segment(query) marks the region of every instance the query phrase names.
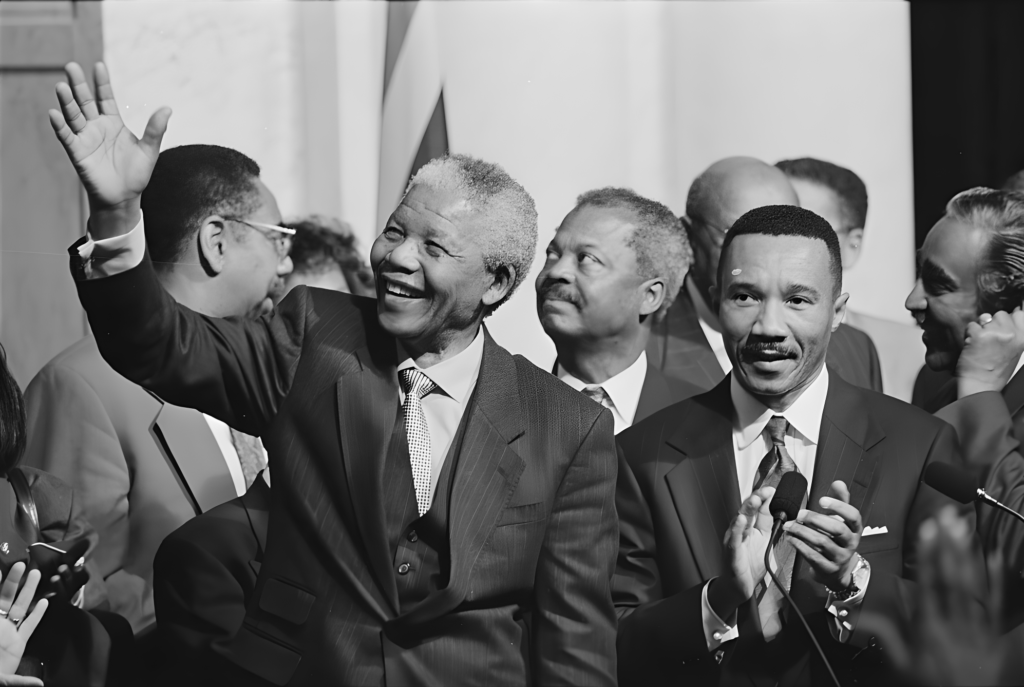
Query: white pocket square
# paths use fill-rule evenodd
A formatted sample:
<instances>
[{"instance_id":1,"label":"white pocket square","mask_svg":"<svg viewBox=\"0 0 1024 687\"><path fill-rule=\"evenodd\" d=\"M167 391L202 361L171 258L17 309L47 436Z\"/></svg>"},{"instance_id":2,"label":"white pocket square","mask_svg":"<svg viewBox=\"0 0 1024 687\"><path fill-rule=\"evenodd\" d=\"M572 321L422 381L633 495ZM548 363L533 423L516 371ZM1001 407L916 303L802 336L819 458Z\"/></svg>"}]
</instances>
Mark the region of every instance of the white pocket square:
<instances>
[{"instance_id":1,"label":"white pocket square","mask_svg":"<svg viewBox=\"0 0 1024 687\"><path fill-rule=\"evenodd\" d=\"M887 527L883 525L878 527L865 527L862 532L862 537L871 536L873 535L884 534L888 532Z\"/></svg>"}]
</instances>

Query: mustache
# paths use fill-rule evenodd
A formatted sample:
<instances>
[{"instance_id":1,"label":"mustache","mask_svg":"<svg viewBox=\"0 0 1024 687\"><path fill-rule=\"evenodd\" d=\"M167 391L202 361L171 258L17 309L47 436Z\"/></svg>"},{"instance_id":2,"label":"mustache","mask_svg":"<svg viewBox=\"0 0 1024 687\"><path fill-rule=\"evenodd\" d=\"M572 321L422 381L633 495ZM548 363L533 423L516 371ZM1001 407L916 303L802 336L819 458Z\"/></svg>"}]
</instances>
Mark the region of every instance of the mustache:
<instances>
[{"instance_id":1,"label":"mustache","mask_svg":"<svg viewBox=\"0 0 1024 687\"><path fill-rule=\"evenodd\" d=\"M558 300L567 302L574 305L580 305L580 299L577 293L572 289L562 284L551 282L543 284L538 291L538 295L541 299L548 300Z\"/></svg>"},{"instance_id":2,"label":"mustache","mask_svg":"<svg viewBox=\"0 0 1024 687\"><path fill-rule=\"evenodd\" d=\"M739 349L739 356L743 362L752 362L769 360L794 359L798 357L799 353L794 347L787 345L784 341L760 339L750 340Z\"/></svg>"}]
</instances>

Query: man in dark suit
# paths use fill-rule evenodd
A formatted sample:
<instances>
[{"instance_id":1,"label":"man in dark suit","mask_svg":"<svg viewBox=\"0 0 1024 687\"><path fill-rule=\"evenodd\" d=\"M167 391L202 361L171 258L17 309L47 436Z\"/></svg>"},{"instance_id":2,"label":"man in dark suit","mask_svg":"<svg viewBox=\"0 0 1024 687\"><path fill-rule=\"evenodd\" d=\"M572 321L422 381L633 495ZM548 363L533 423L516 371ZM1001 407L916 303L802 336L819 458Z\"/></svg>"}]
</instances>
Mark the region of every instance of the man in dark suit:
<instances>
[{"instance_id":1,"label":"man in dark suit","mask_svg":"<svg viewBox=\"0 0 1024 687\"><path fill-rule=\"evenodd\" d=\"M89 86L71 70L73 88L57 86L62 112L51 111L51 123L89 191L91 237L70 249L77 285L102 353L120 372L174 402L195 406L263 439L270 457L273 479L267 546L254 593L240 631L221 653L226 674L213 676L219 683L322 684L543 684L610 685L615 683L615 616L610 593L617 539L614 503L616 466L611 414L538 368L498 347L482 326L482 319L507 299L527 273L536 244L536 213L531 196L499 167L462 155L433 160L420 170L370 252L378 290L377 301L319 289L296 287L272 314L256 321L205 317L175 303L160 288L145 252L137 197L145 185L170 112L157 111L140 142L123 127L103 67L95 73L102 108L89 110ZM119 261L124 271L96 278L97 257Z\"/></svg>"},{"instance_id":2,"label":"man in dark suit","mask_svg":"<svg viewBox=\"0 0 1024 687\"><path fill-rule=\"evenodd\" d=\"M1019 511L1024 507L1024 462L1018 446L1024 437L1024 375L1020 372L1024 347L1024 283L1019 275L1024 274L1021 248L1024 244L1024 201L1019 194L978 187L956 195L947 205L945 214L931 229L919 252L919 277L905 304L923 329L927 366L918 377L913 402L955 426L967 461L992 497ZM1020 572L1024 567L1024 530L1014 517L980 504L978 512L978 530L987 551L1000 551L1007 565L1008 608L1013 615L1011 625L1024 621L1024 587L1020 583Z\"/></svg>"},{"instance_id":3,"label":"man in dark suit","mask_svg":"<svg viewBox=\"0 0 1024 687\"><path fill-rule=\"evenodd\" d=\"M798 470L810 483L810 496L773 551L773 567L842 680L885 680L880 652L857 622L861 613L903 614L916 567L912 546L919 524L948 500L918 480L932 461L960 462L956 439L950 426L905 403L847 383L825 365L828 341L845 309L838 241L828 222L808 211L786 205L754 209L736 221L724 242L716 300L733 373L711 391L665 409L619 436L619 482L620 552L613 592L620 617L618 644L621 685L677 684L692 678L706 684L826 684L830 679L802 627L765 570L764 559L772 521L766 508L783 473Z\"/></svg>"},{"instance_id":4,"label":"man in dark suit","mask_svg":"<svg viewBox=\"0 0 1024 687\"><path fill-rule=\"evenodd\" d=\"M154 593L161 660L157 672L164 685L200 684L217 660L212 647L228 645L242 625L246 608L252 598L265 549L270 503L270 489L265 470L244 495L231 500L193 518L165 538L154 561Z\"/></svg>"},{"instance_id":5,"label":"man in dark suit","mask_svg":"<svg viewBox=\"0 0 1024 687\"><path fill-rule=\"evenodd\" d=\"M715 162L692 183L687 198L686 213L682 220L694 254L693 264L673 305L654 331L647 348L649 360L668 376L687 381L706 391L717 385L732 368L722 342L721 328L711 304L710 290L715 286L721 246L726 233L736 219L753 208L774 204L799 205L797 195L782 171L759 160L747 157L732 157ZM867 334L841 323L829 343L827 361L839 375L852 384L878 391L882 391L881 370L876 349Z\"/></svg>"},{"instance_id":6,"label":"man in dark suit","mask_svg":"<svg viewBox=\"0 0 1024 687\"><path fill-rule=\"evenodd\" d=\"M653 324L668 310L693 257L680 222L667 207L623 188L602 188L579 195L575 208L565 217L547 248L545 264L536 281L538 318L557 349L554 375L612 411L616 434L671 404L700 392L697 386L667 377L649 363L645 350Z\"/></svg>"},{"instance_id":7,"label":"man in dark suit","mask_svg":"<svg viewBox=\"0 0 1024 687\"><path fill-rule=\"evenodd\" d=\"M86 515L101 535L95 557L110 609L128 619L137 635L153 629L154 620L152 568L154 556L164 537L192 517L244 492L265 460L258 440L230 430L226 425L195 410L172 405L117 373L103 358L91 334L56 356L37 374L26 390L28 441L25 464L53 473L73 486ZM261 236L240 242L220 216L245 209L267 222L280 221L275 198L259 178L260 168L244 154L220 146L186 145L162 152L140 204L152 219L147 225L149 251L161 285L174 299L195 311L215 316L243 316L265 307L291 267L284 233L277 250ZM100 600L86 599L87 608Z\"/></svg>"}]
</instances>

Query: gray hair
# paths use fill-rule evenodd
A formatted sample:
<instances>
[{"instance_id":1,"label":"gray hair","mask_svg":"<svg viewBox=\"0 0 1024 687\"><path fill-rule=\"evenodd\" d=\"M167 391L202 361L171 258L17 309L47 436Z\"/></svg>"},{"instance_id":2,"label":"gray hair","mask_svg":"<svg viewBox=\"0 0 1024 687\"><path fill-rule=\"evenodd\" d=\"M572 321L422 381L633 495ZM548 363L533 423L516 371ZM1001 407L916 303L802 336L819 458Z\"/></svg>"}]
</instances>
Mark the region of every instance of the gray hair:
<instances>
[{"instance_id":1,"label":"gray hair","mask_svg":"<svg viewBox=\"0 0 1024 687\"><path fill-rule=\"evenodd\" d=\"M493 273L502 267L510 267L514 272L514 282L505 297L491 308L488 315L509 299L526 277L535 256L538 233L538 217L534 201L525 189L498 165L463 154L448 154L430 161L419 169L409 182L406 193L415 185L420 184L464 198L467 203L466 211L477 214L479 222L475 224L482 242L485 269Z\"/></svg>"},{"instance_id":2,"label":"gray hair","mask_svg":"<svg viewBox=\"0 0 1024 687\"><path fill-rule=\"evenodd\" d=\"M645 280L660 278L665 282L665 299L655 315L655 321L660 321L675 299L693 260L693 253L680 219L665 205L642 196L627 188L606 187L585 192L579 196L574 211L584 207L613 207L625 209L636 216L637 224L627 244L636 254L639 276Z\"/></svg>"},{"instance_id":3,"label":"gray hair","mask_svg":"<svg viewBox=\"0 0 1024 687\"><path fill-rule=\"evenodd\" d=\"M962 192L953 197L946 206L946 217L989 232L991 236L983 252L977 278L979 308L985 312L1011 311L1024 303L1024 194L981 187L977 187Z\"/></svg>"}]
</instances>

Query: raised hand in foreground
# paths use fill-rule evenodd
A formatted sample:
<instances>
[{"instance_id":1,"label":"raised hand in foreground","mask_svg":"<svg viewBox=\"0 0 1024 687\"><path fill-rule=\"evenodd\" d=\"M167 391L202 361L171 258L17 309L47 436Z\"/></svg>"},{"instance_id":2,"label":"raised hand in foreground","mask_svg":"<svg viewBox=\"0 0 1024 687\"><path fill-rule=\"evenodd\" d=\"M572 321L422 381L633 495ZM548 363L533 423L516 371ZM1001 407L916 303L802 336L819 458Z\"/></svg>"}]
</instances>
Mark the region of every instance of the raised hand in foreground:
<instances>
[{"instance_id":1,"label":"raised hand in foreground","mask_svg":"<svg viewBox=\"0 0 1024 687\"><path fill-rule=\"evenodd\" d=\"M907 627L899 627L890 620L878 615L862 614L859 624L877 637L907 684L968 686L977 685L1021 684L1008 676L1014 656L1024 650L1024 646L1015 646L1011 636L1001 636L1001 561L989 560L987 575L985 566L972 550L977 545L970 524L957 514L954 507L948 505L936 518L925 521L919 531L917 606L914 619Z\"/></svg>"},{"instance_id":2,"label":"raised hand in foreground","mask_svg":"<svg viewBox=\"0 0 1024 687\"><path fill-rule=\"evenodd\" d=\"M68 83L57 83L56 94L61 110L48 110L51 124L86 189L90 205L90 232L96 240L129 232L138 222L141 195L150 179L171 112L169 108L160 108L150 117L141 141L126 127L119 114L106 66L98 62L94 69L95 99L81 67L73 62L65 66Z\"/></svg>"},{"instance_id":3,"label":"raised hand in foreground","mask_svg":"<svg viewBox=\"0 0 1024 687\"><path fill-rule=\"evenodd\" d=\"M32 570L25 576L25 563L19 562L13 566L0 588L0 687L40 686L44 684L39 678L15 675L29 640L46 611L49 602L45 599L40 600L29 612L40 578L39 570ZM18 586L24 576L24 584L18 593Z\"/></svg>"}]
</instances>

